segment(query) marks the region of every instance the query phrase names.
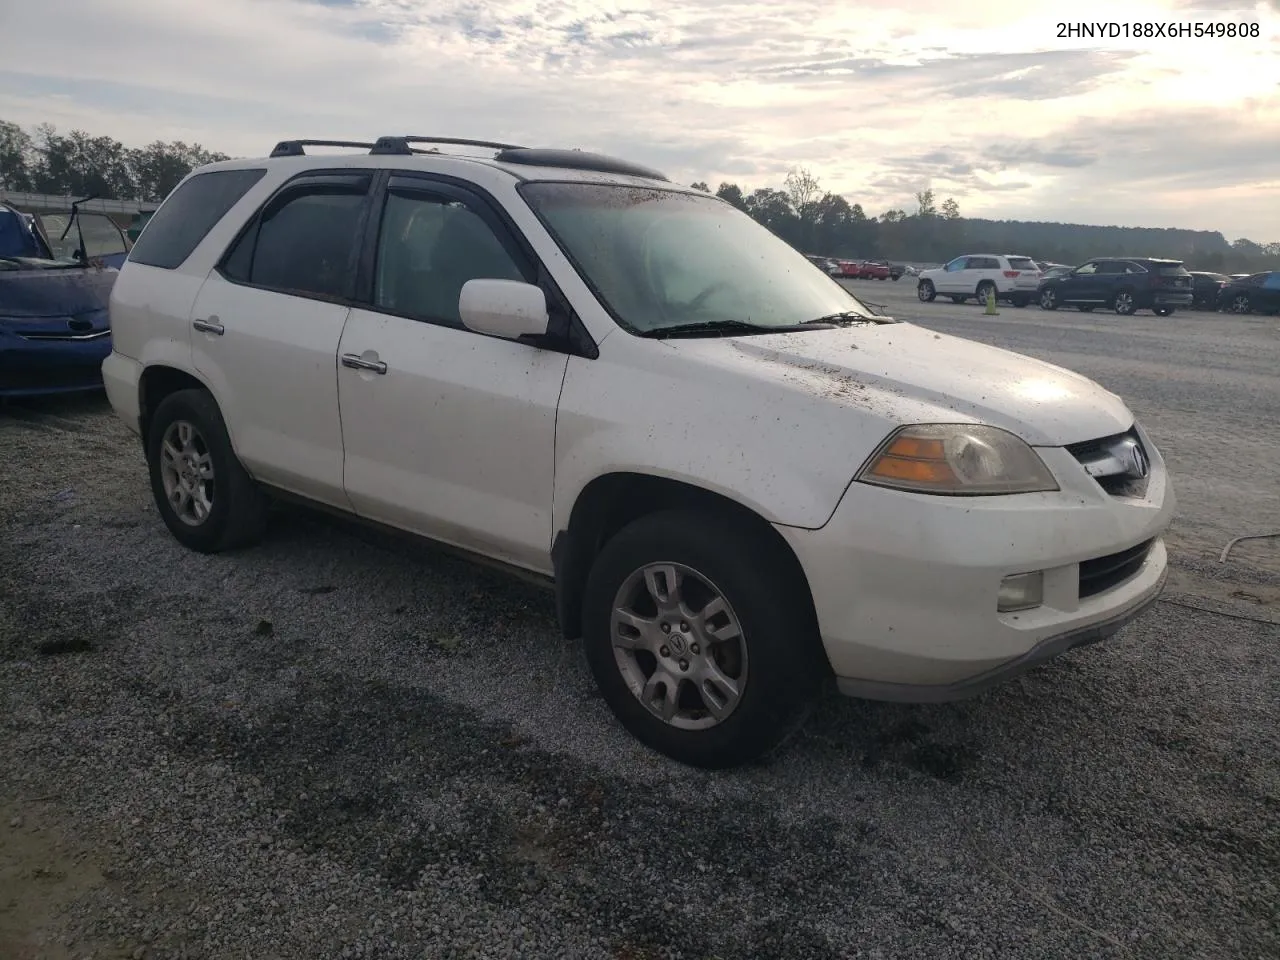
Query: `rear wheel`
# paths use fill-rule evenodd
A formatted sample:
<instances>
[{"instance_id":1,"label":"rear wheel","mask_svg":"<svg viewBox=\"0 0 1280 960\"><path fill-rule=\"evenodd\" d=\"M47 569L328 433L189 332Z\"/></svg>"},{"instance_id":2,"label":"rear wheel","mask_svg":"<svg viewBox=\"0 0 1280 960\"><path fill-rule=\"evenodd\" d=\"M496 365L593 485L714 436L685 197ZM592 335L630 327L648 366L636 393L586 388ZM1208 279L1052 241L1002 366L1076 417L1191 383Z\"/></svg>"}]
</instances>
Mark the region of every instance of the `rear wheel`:
<instances>
[{"instance_id":1,"label":"rear wheel","mask_svg":"<svg viewBox=\"0 0 1280 960\"><path fill-rule=\"evenodd\" d=\"M672 509L640 518L608 541L590 570L584 600L584 642L587 659L605 700L623 726L644 744L680 762L707 768L731 767L754 760L778 746L800 726L821 687L823 672L822 648L806 585L774 544L733 518Z\"/></svg>"},{"instance_id":2,"label":"rear wheel","mask_svg":"<svg viewBox=\"0 0 1280 960\"><path fill-rule=\"evenodd\" d=\"M148 463L153 495L163 521L176 539L190 549L210 553L249 545L259 540L265 531L270 501L242 467L234 452L217 403L206 390L190 389L172 393L159 404L148 431Z\"/></svg>"},{"instance_id":3,"label":"rear wheel","mask_svg":"<svg viewBox=\"0 0 1280 960\"><path fill-rule=\"evenodd\" d=\"M995 297L997 293L995 285L988 281L984 281L977 286L975 293L976 299L979 305L984 305L988 302L989 298Z\"/></svg>"},{"instance_id":4,"label":"rear wheel","mask_svg":"<svg viewBox=\"0 0 1280 960\"><path fill-rule=\"evenodd\" d=\"M936 296L936 290L933 283L929 280L923 280L918 283L917 290L918 299L922 302L932 302Z\"/></svg>"},{"instance_id":5,"label":"rear wheel","mask_svg":"<svg viewBox=\"0 0 1280 960\"><path fill-rule=\"evenodd\" d=\"M1113 310L1118 315L1125 316L1129 316L1134 314L1136 310L1136 304L1133 292L1132 290L1125 289L1117 292L1113 301Z\"/></svg>"}]
</instances>

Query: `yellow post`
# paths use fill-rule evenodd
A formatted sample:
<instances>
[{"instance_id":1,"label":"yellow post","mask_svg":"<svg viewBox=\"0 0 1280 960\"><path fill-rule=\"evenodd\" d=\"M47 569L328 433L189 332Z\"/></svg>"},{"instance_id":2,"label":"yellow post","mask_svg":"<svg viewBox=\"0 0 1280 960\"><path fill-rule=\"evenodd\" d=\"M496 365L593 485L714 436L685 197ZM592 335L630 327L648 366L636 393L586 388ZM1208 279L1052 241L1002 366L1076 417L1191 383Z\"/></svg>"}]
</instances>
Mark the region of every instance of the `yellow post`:
<instances>
[{"instance_id":1,"label":"yellow post","mask_svg":"<svg viewBox=\"0 0 1280 960\"><path fill-rule=\"evenodd\" d=\"M985 315L990 316L995 316L999 314L996 308L996 300L994 290L988 287L988 293L986 303Z\"/></svg>"}]
</instances>

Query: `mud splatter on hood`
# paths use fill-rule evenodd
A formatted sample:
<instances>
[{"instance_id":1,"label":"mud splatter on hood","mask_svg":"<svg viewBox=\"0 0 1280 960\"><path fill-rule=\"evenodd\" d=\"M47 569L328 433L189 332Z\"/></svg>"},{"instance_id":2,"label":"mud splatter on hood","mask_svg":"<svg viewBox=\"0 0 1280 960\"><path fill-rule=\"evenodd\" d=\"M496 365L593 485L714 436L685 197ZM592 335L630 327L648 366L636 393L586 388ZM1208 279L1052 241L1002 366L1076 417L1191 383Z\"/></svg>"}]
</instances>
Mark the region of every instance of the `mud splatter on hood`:
<instances>
[{"instance_id":1,"label":"mud splatter on hood","mask_svg":"<svg viewBox=\"0 0 1280 960\"><path fill-rule=\"evenodd\" d=\"M906 322L877 326L758 336L672 341L680 353L798 388L902 422L918 422L927 415L936 421L979 421L1008 429L1034 445L1057 446L1124 432L1134 418L1121 398L1079 374L1036 359L953 336L941 335Z\"/></svg>"}]
</instances>

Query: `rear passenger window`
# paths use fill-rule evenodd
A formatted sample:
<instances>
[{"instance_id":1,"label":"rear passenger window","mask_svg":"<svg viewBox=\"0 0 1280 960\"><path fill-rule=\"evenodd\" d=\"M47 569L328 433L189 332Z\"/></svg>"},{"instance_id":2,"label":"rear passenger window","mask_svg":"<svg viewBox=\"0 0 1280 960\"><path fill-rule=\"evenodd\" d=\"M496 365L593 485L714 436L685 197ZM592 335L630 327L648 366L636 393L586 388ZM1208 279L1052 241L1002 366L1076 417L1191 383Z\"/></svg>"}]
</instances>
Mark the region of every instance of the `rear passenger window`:
<instances>
[{"instance_id":1,"label":"rear passenger window","mask_svg":"<svg viewBox=\"0 0 1280 960\"><path fill-rule=\"evenodd\" d=\"M373 297L374 307L416 318L462 327L458 302L463 285L471 279L505 279L521 281L530 279L487 222L476 211L457 199L429 194L404 194L388 193L380 231Z\"/></svg>"},{"instance_id":2,"label":"rear passenger window","mask_svg":"<svg viewBox=\"0 0 1280 960\"><path fill-rule=\"evenodd\" d=\"M149 220L128 256L129 261L167 269L176 269L184 262L214 226L265 174L265 169L245 169L208 172L191 177L178 186Z\"/></svg>"},{"instance_id":3,"label":"rear passenger window","mask_svg":"<svg viewBox=\"0 0 1280 960\"><path fill-rule=\"evenodd\" d=\"M298 295L347 300L353 293L356 268L356 259L366 193L364 186L349 186L350 177L342 184L309 183L275 196L229 252L222 265L222 273L233 281Z\"/></svg>"}]
</instances>

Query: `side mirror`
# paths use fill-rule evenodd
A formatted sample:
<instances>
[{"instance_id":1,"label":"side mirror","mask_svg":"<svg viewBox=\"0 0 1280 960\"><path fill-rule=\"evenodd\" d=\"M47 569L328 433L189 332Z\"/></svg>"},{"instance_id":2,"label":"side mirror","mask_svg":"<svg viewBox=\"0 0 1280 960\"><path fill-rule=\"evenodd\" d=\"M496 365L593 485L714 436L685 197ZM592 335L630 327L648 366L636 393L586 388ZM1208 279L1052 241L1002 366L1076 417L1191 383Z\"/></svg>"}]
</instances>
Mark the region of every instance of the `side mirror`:
<instances>
[{"instance_id":1,"label":"side mirror","mask_svg":"<svg viewBox=\"0 0 1280 960\"><path fill-rule=\"evenodd\" d=\"M459 299L459 313L464 326L472 331L513 340L529 335L541 336L546 334L549 320L545 294L539 286L518 281L499 279L472 279L463 285Z\"/></svg>"}]
</instances>

